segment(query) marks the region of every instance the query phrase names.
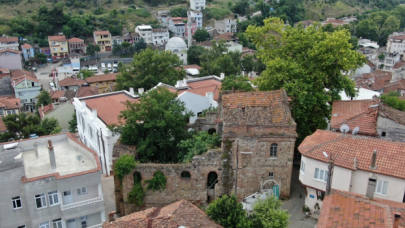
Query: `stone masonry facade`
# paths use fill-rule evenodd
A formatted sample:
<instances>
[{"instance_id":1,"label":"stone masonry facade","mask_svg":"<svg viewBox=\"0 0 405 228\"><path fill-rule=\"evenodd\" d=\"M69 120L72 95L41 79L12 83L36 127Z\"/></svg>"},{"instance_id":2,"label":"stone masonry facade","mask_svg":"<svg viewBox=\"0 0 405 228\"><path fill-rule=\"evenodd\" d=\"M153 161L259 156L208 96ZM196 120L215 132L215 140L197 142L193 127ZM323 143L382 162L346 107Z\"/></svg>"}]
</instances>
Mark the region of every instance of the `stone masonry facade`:
<instances>
[{"instance_id":1,"label":"stone masonry facade","mask_svg":"<svg viewBox=\"0 0 405 228\"><path fill-rule=\"evenodd\" d=\"M235 193L236 177L236 166L238 170L237 175L237 196L240 201L263 188L270 188L275 184L280 185L280 198L288 198L290 194L290 189L293 161L294 145L296 137L296 124L292 118L289 108L287 95L284 90L266 92L249 92L239 93L223 92L219 100L220 104L217 112L208 112L206 118L198 118L193 129L200 130L207 130L213 128L222 135L222 149L212 149L203 155L194 157L190 164L140 164L128 175L123 179L122 188L116 179L116 195L117 213L124 215L151 207L162 207L182 199L186 199L195 204L199 205L210 201L225 194L229 195ZM156 171L161 171L167 178L166 190L160 191L147 191L143 207L136 207L127 202L127 197L134 184L133 173L139 172L143 180L151 179ZM114 148L113 155L115 159L126 153L135 153L135 149L118 143ZM215 185L210 190L208 184L208 175L218 177ZM181 173L185 171L190 173L190 178L182 178ZM142 182L143 188L147 185Z\"/></svg>"}]
</instances>

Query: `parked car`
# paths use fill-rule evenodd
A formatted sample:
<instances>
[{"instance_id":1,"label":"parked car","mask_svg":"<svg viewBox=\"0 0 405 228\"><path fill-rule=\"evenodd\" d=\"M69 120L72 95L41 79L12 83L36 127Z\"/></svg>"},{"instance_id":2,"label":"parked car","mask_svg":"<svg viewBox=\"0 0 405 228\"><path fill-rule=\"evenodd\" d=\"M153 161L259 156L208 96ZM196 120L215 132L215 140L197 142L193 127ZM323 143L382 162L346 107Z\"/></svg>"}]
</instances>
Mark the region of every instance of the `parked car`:
<instances>
[{"instance_id":1,"label":"parked car","mask_svg":"<svg viewBox=\"0 0 405 228\"><path fill-rule=\"evenodd\" d=\"M49 77L53 77L53 73L51 73L50 72ZM56 78L58 75L57 71L55 74Z\"/></svg>"},{"instance_id":2,"label":"parked car","mask_svg":"<svg viewBox=\"0 0 405 228\"><path fill-rule=\"evenodd\" d=\"M52 63L58 63L59 61L59 59L56 59L56 58L52 60Z\"/></svg>"},{"instance_id":3,"label":"parked car","mask_svg":"<svg viewBox=\"0 0 405 228\"><path fill-rule=\"evenodd\" d=\"M105 63L101 63L101 70L103 73L106 69Z\"/></svg>"},{"instance_id":4,"label":"parked car","mask_svg":"<svg viewBox=\"0 0 405 228\"><path fill-rule=\"evenodd\" d=\"M111 63L108 63L107 66L107 70L111 72L112 71L112 67Z\"/></svg>"},{"instance_id":5,"label":"parked car","mask_svg":"<svg viewBox=\"0 0 405 228\"><path fill-rule=\"evenodd\" d=\"M54 84L51 80L49 83L49 84L52 91L56 91L56 89Z\"/></svg>"}]
</instances>

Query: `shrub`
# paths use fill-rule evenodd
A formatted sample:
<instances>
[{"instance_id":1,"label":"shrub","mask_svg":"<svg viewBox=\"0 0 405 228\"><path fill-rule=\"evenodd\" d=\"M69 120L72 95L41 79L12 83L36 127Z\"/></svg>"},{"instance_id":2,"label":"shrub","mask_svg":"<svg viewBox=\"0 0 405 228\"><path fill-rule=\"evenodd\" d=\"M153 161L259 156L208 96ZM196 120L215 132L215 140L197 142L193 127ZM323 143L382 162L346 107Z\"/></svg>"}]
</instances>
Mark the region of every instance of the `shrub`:
<instances>
[{"instance_id":1,"label":"shrub","mask_svg":"<svg viewBox=\"0 0 405 228\"><path fill-rule=\"evenodd\" d=\"M144 203L144 199L146 195L142 186L140 183L134 185L132 190L128 193L128 202L137 206L142 206Z\"/></svg>"},{"instance_id":2,"label":"shrub","mask_svg":"<svg viewBox=\"0 0 405 228\"><path fill-rule=\"evenodd\" d=\"M162 172L160 171L156 171L152 179L150 180L145 180L146 183L148 183L147 189L150 190L154 191L157 190L163 190L166 188L166 184L167 182L166 178Z\"/></svg>"},{"instance_id":3,"label":"shrub","mask_svg":"<svg viewBox=\"0 0 405 228\"><path fill-rule=\"evenodd\" d=\"M122 179L123 181L124 176L130 173L130 171L136 167L136 162L134 156L127 154L125 154L118 158L115 164L114 165L114 172L115 174L122 183Z\"/></svg>"},{"instance_id":4,"label":"shrub","mask_svg":"<svg viewBox=\"0 0 405 228\"><path fill-rule=\"evenodd\" d=\"M134 15L138 15L137 16L146 18L151 16L150 12L146 11L148 10L142 9L136 9L134 13L136 14Z\"/></svg>"},{"instance_id":5,"label":"shrub","mask_svg":"<svg viewBox=\"0 0 405 228\"><path fill-rule=\"evenodd\" d=\"M81 9L78 10L78 11L80 15L83 15L84 13L85 12Z\"/></svg>"},{"instance_id":6,"label":"shrub","mask_svg":"<svg viewBox=\"0 0 405 228\"><path fill-rule=\"evenodd\" d=\"M135 5L131 4L130 6L129 4L129 8L136 9Z\"/></svg>"}]
</instances>

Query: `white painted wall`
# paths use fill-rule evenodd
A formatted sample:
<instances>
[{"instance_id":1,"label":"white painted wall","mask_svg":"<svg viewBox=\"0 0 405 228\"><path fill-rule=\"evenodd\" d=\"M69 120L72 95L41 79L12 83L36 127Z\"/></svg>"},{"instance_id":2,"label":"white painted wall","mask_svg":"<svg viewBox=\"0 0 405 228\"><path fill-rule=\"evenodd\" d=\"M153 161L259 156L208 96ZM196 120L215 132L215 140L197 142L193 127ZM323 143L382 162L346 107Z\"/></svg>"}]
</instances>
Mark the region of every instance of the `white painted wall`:
<instances>
[{"instance_id":1,"label":"white painted wall","mask_svg":"<svg viewBox=\"0 0 405 228\"><path fill-rule=\"evenodd\" d=\"M207 109L210 107L214 107L213 108L218 106L218 103L214 100L213 99L213 93L211 93L211 97L209 94L204 97L204 96L199 95L189 92L184 92L178 96L178 99L184 102L185 102L186 109L194 112L194 116L190 118L190 123L194 123L197 118L197 114L198 112L202 112L202 110Z\"/></svg>"},{"instance_id":2,"label":"white painted wall","mask_svg":"<svg viewBox=\"0 0 405 228\"><path fill-rule=\"evenodd\" d=\"M357 77L364 73L371 73L372 69L371 68L368 64L364 64L363 66L357 69L356 70L354 76Z\"/></svg>"}]
</instances>

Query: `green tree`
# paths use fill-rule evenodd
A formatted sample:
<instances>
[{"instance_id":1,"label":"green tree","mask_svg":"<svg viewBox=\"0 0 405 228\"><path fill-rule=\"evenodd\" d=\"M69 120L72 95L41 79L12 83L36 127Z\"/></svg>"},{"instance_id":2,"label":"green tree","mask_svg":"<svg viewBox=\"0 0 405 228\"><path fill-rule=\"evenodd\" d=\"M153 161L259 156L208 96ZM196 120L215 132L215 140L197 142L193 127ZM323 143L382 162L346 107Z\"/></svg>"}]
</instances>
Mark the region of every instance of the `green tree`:
<instances>
[{"instance_id":1,"label":"green tree","mask_svg":"<svg viewBox=\"0 0 405 228\"><path fill-rule=\"evenodd\" d=\"M213 41L212 49L206 50L200 57L201 69L200 76L215 75L220 75L220 73L225 73L225 75L236 75L240 73L241 69L241 52L228 52L225 40L220 40L219 42Z\"/></svg>"},{"instance_id":2,"label":"green tree","mask_svg":"<svg viewBox=\"0 0 405 228\"><path fill-rule=\"evenodd\" d=\"M38 37L43 38L44 38L52 32L53 26L48 23L49 22L44 21L40 21L38 25L34 27L34 32L38 34Z\"/></svg>"},{"instance_id":3,"label":"green tree","mask_svg":"<svg viewBox=\"0 0 405 228\"><path fill-rule=\"evenodd\" d=\"M246 223L246 213L243 208L242 204L238 203L236 196L232 195L232 196L223 195L222 197L217 199L210 204L206 210L206 214L215 222L222 226L228 228L245 227L247 226L241 226Z\"/></svg>"},{"instance_id":4,"label":"green tree","mask_svg":"<svg viewBox=\"0 0 405 228\"><path fill-rule=\"evenodd\" d=\"M143 38L142 38L134 44L135 50L136 52L140 52L146 49L147 47L147 45Z\"/></svg>"},{"instance_id":5,"label":"green tree","mask_svg":"<svg viewBox=\"0 0 405 228\"><path fill-rule=\"evenodd\" d=\"M95 73L87 69L83 69L79 71L79 74L81 78L82 76L84 80L85 79L89 77L92 77L94 74Z\"/></svg>"},{"instance_id":6,"label":"green tree","mask_svg":"<svg viewBox=\"0 0 405 228\"><path fill-rule=\"evenodd\" d=\"M241 0L237 1L232 9L233 12L237 14L244 15L246 15L247 11L249 8L249 0Z\"/></svg>"},{"instance_id":7,"label":"green tree","mask_svg":"<svg viewBox=\"0 0 405 228\"><path fill-rule=\"evenodd\" d=\"M121 45L125 52L127 52L129 48L131 45L129 42L124 41Z\"/></svg>"},{"instance_id":8,"label":"green tree","mask_svg":"<svg viewBox=\"0 0 405 228\"><path fill-rule=\"evenodd\" d=\"M62 30L63 32L63 33L68 40L70 38L72 34L72 30L69 26L65 25L64 25Z\"/></svg>"},{"instance_id":9,"label":"green tree","mask_svg":"<svg viewBox=\"0 0 405 228\"><path fill-rule=\"evenodd\" d=\"M40 63L42 64L47 62L47 58L45 54L43 53L36 53L35 55L35 59L37 59L39 63Z\"/></svg>"},{"instance_id":10,"label":"green tree","mask_svg":"<svg viewBox=\"0 0 405 228\"><path fill-rule=\"evenodd\" d=\"M208 40L210 36L208 32L204 29L197 29L194 35L193 36L194 39L198 42L202 42Z\"/></svg>"},{"instance_id":11,"label":"green tree","mask_svg":"<svg viewBox=\"0 0 405 228\"><path fill-rule=\"evenodd\" d=\"M164 163L177 161L179 152L177 146L180 142L186 138L185 128L188 123L188 118L194 115L192 112L186 110L184 102L177 99L177 94L171 92L167 89L162 87L151 90L145 95L141 95L141 99L137 102L127 103L127 109L121 112L120 119L121 125L112 125L108 127L113 131L121 133L121 142L125 144L137 146L137 155L140 162L153 162Z\"/></svg>"},{"instance_id":12,"label":"green tree","mask_svg":"<svg viewBox=\"0 0 405 228\"><path fill-rule=\"evenodd\" d=\"M86 53L92 57L90 58L94 58L95 54L96 54L95 47L92 42L89 42L88 46L86 48Z\"/></svg>"},{"instance_id":13,"label":"green tree","mask_svg":"<svg viewBox=\"0 0 405 228\"><path fill-rule=\"evenodd\" d=\"M80 18L72 18L67 24L68 27L71 28L71 33L73 36L80 37L84 37L90 33L90 31L88 31L86 21Z\"/></svg>"},{"instance_id":14,"label":"green tree","mask_svg":"<svg viewBox=\"0 0 405 228\"><path fill-rule=\"evenodd\" d=\"M243 71L245 71L245 73L249 73L253 71L254 71L255 60L254 55L250 55L248 54L246 55L245 55L241 61L241 66Z\"/></svg>"},{"instance_id":15,"label":"green tree","mask_svg":"<svg viewBox=\"0 0 405 228\"><path fill-rule=\"evenodd\" d=\"M45 133L43 129L39 127L41 121L39 117L35 115L28 115L25 113L21 113L19 114L14 114L8 115L2 119L8 131L8 137L16 139L19 139L28 138L30 134L36 134L40 136L44 135Z\"/></svg>"},{"instance_id":16,"label":"green tree","mask_svg":"<svg viewBox=\"0 0 405 228\"><path fill-rule=\"evenodd\" d=\"M387 40L388 36L395 31L398 31L400 26L400 20L394 15L392 15L388 12L381 11L377 12L371 13L369 17L360 21L357 26L357 36L359 36L370 39L375 40L381 45L385 45Z\"/></svg>"},{"instance_id":17,"label":"green tree","mask_svg":"<svg viewBox=\"0 0 405 228\"><path fill-rule=\"evenodd\" d=\"M222 84L221 89L222 90L233 90L231 89L246 91L253 91L253 88L248 77L246 76L242 76L228 75L230 76L226 76Z\"/></svg>"},{"instance_id":18,"label":"green tree","mask_svg":"<svg viewBox=\"0 0 405 228\"><path fill-rule=\"evenodd\" d=\"M119 44L118 43L116 40L114 40L112 46L112 54L115 55L120 55L122 51L122 46Z\"/></svg>"},{"instance_id":19,"label":"green tree","mask_svg":"<svg viewBox=\"0 0 405 228\"><path fill-rule=\"evenodd\" d=\"M247 47L249 43L248 39L244 33L237 33L236 36L237 36L239 40L239 44L244 45L242 46Z\"/></svg>"},{"instance_id":20,"label":"green tree","mask_svg":"<svg viewBox=\"0 0 405 228\"><path fill-rule=\"evenodd\" d=\"M52 103L52 100L50 95L48 91L44 90L43 89L37 97L37 101L36 106L38 108L42 106L40 105L44 105L45 106Z\"/></svg>"},{"instance_id":21,"label":"green tree","mask_svg":"<svg viewBox=\"0 0 405 228\"><path fill-rule=\"evenodd\" d=\"M120 156L116 161L113 168L115 174L121 182L122 182L125 176L126 175L130 173L132 169L136 168L136 164L137 164L133 155L127 154L123 154L125 155Z\"/></svg>"},{"instance_id":22,"label":"green tree","mask_svg":"<svg viewBox=\"0 0 405 228\"><path fill-rule=\"evenodd\" d=\"M51 118L45 118L41 121L40 128L42 128L44 131L44 135L49 135L56 134L61 132L61 128L59 124L59 121L53 117Z\"/></svg>"},{"instance_id":23,"label":"green tree","mask_svg":"<svg viewBox=\"0 0 405 228\"><path fill-rule=\"evenodd\" d=\"M257 48L257 55L267 67L257 80L259 90L264 91L282 89L286 91L291 100L293 118L297 124L297 130L299 137L297 141L297 146L308 135L312 133L317 129L323 129L327 126L324 117L330 118L330 107L327 103L340 99L339 92L344 90L348 96L355 96L355 83L342 73L360 67L366 62L366 58L361 54L351 49L351 44L349 43L350 35L347 30L342 30L331 33L318 28L316 24L305 29L299 27L285 26L283 21L278 18L269 18L264 21L265 25L261 27L249 27L246 32Z\"/></svg>"},{"instance_id":24,"label":"green tree","mask_svg":"<svg viewBox=\"0 0 405 228\"><path fill-rule=\"evenodd\" d=\"M170 15L173 17L185 17L189 16L187 14L187 9L182 7L176 7L178 8L174 8L170 10Z\"/></svg>"},{"instance_id":25,"label":"green tree","mask_svg":"<svg viewBox=\"0 0 405 228\"><path fill-rule=\"evenodd\" d=\"M101 51L101 49L99 45L94 45L94 50L96 53L97 56L99 54L97 53Z\"/></svg>"},{"instance_id":26,"label":"green tree","mask_svg":"<svg viewBox=\"0 0 405 228\"><path fill-rule=\"evenodd\" d=\"M220 147L221 142L221 138L217 135L215 133L211 135L208 132L204 131L200 131L192 136L191 138L184 140L180 141L179 145L177 146L181 149L178 156L179 162L186 163L190 161L194 156L203 154L203 153L207 152L207 150Z\"/></svg>"},{"instance_id":27,"label":"green tree","mask_svg":"<svg viewBox=\"0 0 405 228\"><path fill-rule=\"evenodd\" d=\"M289 223L289 216L288 211L280 209L282 204L281 200L274 196L263 199L258 199L253 207L253 213L262 223L264 228L287 228Z\"/></svg>"},{"instance_id":28,"label":"green tree","mask_svg":"<svg viewBox=\"0 0 405 228\"><path fill-rule=\"evenodd\" d=\"M199 45L192 45L187 51L187 63L191 65L191 64L195 64L200 65L200 59L201 55L205 52L206 49L203 46Z\"/></svg>"},{"instance_id":29,"label":"green tree","mask_svg":"<svg viewBox=\"0 0 405 228\"><path fill-rule=\"evenodd\" d=\"M178 56L170 51L161 51L148 48L141 52L134 55L134 59L130 68L121 71L121 73L117 75L117 83L116 90L127 90L131 87L134 88L143 88L148 90L155 86L160 82L174 86L177 81L182 79L186 76L184 70L178 68L182 65Z\"/></svg>"},{"instance_id":30,"label":"green tree","mask_svg":"<svg viewBox=\"0 0 405 228\"><path fill-rule=\"evenodd\" d=\"M77 119L76 112L74 112L72 116L72 119L68 122L69 124L69 132L71 133L75 133L77 132L76 128L77 130Z\"/></svg>"}]
</instances>

